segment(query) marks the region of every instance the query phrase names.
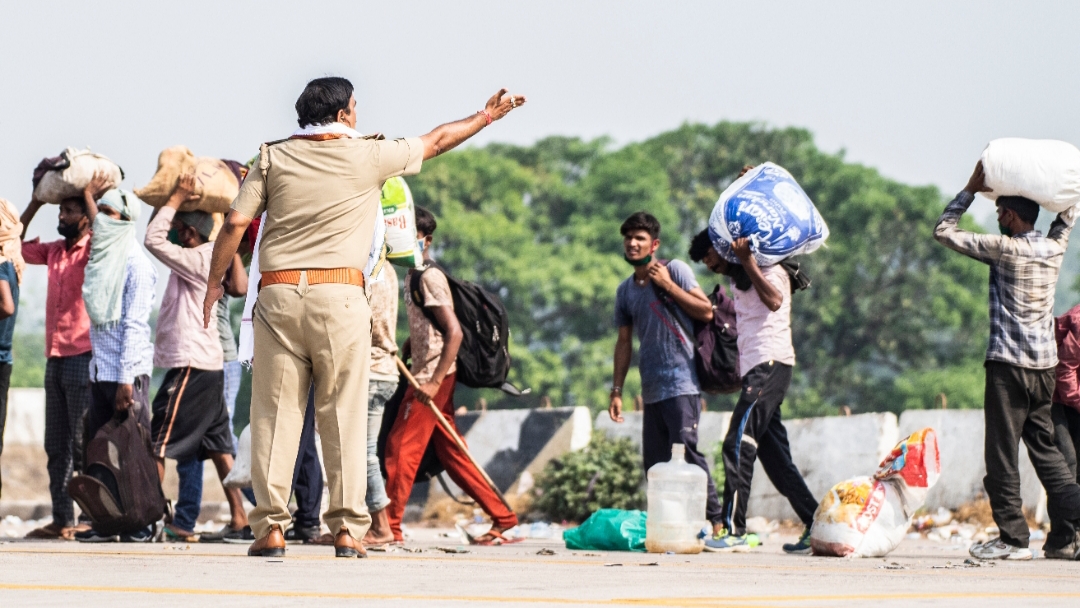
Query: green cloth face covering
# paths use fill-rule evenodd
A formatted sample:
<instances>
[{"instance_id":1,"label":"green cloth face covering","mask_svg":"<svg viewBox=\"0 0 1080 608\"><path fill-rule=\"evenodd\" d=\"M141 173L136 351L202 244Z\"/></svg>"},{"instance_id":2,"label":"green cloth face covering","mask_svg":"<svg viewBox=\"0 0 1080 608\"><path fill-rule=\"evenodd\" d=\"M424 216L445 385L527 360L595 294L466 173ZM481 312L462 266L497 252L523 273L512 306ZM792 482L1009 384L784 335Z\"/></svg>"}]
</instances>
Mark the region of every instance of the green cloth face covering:
<instances>
[{"instance_id":1,"label":"green cloth face covering","mask_svg":"<svg viewBox=\"0 0 1080 608\"><path fill-rule=\"evenodd\" d=\"M1003 225L999 223L999 229L1000 233L1004 236L1009 237L1013 236L1012 232L1010 229Z\"/></svg>"},{"instance_id":2,"label":"green cloth face covering","mask_svg":"<svg viewBox=\"0 0 1080 608\"><path fill-rule=\"evenodd\" d=\"M631 265L635 267L643 266L649 264L652 260L652 256L651 254L640 260L630 260L624 253L624 260Z\"/></svg>"}]
</instances>

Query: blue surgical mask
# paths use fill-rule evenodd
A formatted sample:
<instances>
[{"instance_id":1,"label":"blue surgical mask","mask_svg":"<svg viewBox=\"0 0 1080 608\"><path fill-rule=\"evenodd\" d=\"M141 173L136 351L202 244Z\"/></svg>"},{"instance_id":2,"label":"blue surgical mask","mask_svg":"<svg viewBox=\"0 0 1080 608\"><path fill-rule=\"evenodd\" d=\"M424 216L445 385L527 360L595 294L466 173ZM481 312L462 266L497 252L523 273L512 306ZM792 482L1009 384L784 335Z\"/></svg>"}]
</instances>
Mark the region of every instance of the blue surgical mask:
<instances>
[{"instance_id":1,"label":"blue surgical mask","mask_svg":"<svg viewBox=\"0 0 1080 608\"><path fill-rule=\"evenodd\" d=\"M417 242L417 249L420 254L424 253L425 247L425 240L423 239L418 239Z\"/></svg>"}]
</instances>

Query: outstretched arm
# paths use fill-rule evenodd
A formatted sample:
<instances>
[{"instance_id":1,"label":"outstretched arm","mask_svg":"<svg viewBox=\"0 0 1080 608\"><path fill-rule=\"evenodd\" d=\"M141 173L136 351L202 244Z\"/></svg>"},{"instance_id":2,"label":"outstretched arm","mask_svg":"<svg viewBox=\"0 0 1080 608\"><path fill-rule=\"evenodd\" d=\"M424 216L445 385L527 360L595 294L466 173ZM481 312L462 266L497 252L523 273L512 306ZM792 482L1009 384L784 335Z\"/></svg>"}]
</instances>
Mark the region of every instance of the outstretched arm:
<instances>
[{"instance_id":1,"label":"outstretched arm","mask_svg":"<svg viewBox=\"0 0 1080 608\"><path fill-rule=\"evenodd\" d=\"M441 125L420 138L425 146L423 159L427 160L456 147L494 121L502 118L512 110L524 104L526 100L525 96L506 95L508 89L502 88L486 104L485 109L467 118Z\"/></svg>"}]
</instances>

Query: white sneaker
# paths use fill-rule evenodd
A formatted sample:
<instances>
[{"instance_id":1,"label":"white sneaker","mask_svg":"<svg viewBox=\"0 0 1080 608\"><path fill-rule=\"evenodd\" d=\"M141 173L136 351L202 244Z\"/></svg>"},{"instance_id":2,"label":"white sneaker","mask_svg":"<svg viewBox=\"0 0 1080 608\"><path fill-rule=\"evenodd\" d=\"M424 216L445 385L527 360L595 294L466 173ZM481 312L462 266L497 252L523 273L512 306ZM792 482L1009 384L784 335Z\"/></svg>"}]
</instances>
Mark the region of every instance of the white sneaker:
<instances>
[{"instance_id":1,"label":"white sneaker","mask_svg":"<svg viewBox=\"0 0 1080 608\"><path fill-rule=\"evenodd\" d=\"M969 550L970 555L978 559L985 560L1005 559L1006 560L1029 560L1033 559L1033 552L1028 548L1022 548L1009 545L1003 542L999 537L988 541L984 543L978 543L971 546Z\"/></svg>"}]
</instances>

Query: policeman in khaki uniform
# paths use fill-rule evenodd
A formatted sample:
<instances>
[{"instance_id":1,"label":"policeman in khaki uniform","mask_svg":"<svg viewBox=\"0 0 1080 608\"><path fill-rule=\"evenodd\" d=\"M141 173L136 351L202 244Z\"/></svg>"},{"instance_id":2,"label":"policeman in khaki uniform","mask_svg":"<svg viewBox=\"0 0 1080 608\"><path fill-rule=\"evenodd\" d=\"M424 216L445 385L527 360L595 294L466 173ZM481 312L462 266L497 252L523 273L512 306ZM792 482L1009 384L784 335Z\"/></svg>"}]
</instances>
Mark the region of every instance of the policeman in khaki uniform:
<instances>
[{"instance_id":1,"label":"policeman in khaki uniform","mask_svg":"<svg viewBox=\"0 0 1080 608\"><path fill-rule=\"evenodd\" d=\"M366 430L371 318L363 271L372 245L382 184L389 177L419 173L422 161L451 149L526 101L501 89L473 116L440 126L425 136L388 141L358 134L352 83L335 77L311 80L295 104L301 129L287 140L263 145L258 162L245 180L215 244L204 308L205 323L214 321L214 308L222 293L221 280L252 218L267 213L258 259L263 278L254 315L254 358L251 407L252 483L258 506L251 512L251 527L256 539L247 552L253 556L282 556L286 548L282 532L290 521L288 502L310 383L314 383L316 415L323 446L330 502L324 521L335 535L335 554L339 557L367 557L361 542L371 522L365 508L366 474Z\"/></svg>"}]
</instances>

